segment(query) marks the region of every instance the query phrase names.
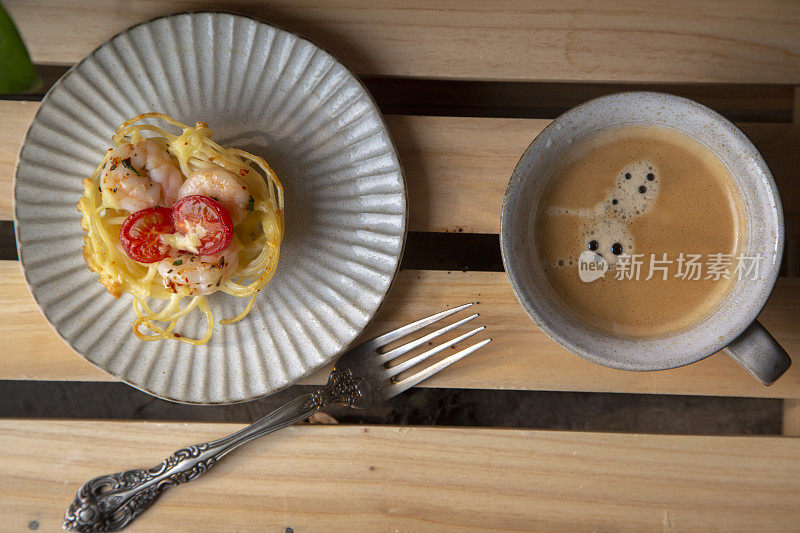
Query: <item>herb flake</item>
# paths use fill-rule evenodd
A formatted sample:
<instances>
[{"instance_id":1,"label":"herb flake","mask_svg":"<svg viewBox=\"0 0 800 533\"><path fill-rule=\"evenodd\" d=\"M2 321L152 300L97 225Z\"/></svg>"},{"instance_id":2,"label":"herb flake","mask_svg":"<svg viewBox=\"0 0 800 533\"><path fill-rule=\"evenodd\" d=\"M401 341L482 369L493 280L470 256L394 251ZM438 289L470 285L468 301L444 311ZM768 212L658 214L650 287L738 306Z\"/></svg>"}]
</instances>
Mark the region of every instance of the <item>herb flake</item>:
<instances>
[{"instance_id":1,"label":"herb flake","mask_svg":"<svg viewBox=\"0 0 800 533\"><path fill-rule=\"evenodd\" d=\"M142 175L132 166L130 158L127 158L122 160L122 164L127 168L133 172L138 176Z\"/></svg>"}]
</instances>

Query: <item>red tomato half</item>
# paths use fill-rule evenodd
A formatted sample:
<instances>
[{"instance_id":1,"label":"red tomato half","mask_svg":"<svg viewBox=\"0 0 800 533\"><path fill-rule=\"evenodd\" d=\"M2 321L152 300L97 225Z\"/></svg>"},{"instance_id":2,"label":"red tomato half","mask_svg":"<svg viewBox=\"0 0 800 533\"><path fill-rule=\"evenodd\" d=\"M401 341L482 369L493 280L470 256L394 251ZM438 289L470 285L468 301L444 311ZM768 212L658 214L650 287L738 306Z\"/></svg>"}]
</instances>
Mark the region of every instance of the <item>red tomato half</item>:
<instances>
[{"instance_id":1,"label":"red tomato half","mask_svg":"<svg viewBox=\"0 0 800 533\"><path fill-rule=\"evenodd\" d=\"M159 261L169 256L170 247L159 240L160 235L174 232L171 209L163 207L154 207L137 211L126 218L121 227L119 237L121 243L126 253L134 260L143 263L151 263Z\"/></svg>"},{"instance_id":2,"label":"red tomato half","mask_svg":"<svg viewBox=\"0 0 800 533\"><path fill-rule=\"evenodd\" d=\"M198 249L199 255L210 255L218 253L228 246L233 236L233 224L229 213L222 205L210 197L201 195L191 195L181 199L172 208L173 221L176 229L183 234L197 233L193 228L201 224L206 233L200 238Z\"/></svg>"}]
</instances>

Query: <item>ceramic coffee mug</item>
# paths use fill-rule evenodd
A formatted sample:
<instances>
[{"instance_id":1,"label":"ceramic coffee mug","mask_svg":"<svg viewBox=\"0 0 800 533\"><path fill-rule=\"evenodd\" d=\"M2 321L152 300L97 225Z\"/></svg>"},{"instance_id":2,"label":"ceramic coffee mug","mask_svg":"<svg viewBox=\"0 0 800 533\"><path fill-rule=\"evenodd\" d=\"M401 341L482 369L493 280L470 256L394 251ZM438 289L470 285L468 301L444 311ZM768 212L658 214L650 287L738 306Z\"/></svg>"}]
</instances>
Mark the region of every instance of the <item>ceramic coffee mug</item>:
<instances>
[{"instance_id":1,"label":"ceramic coffee mug","mask_svg":"<svg viewBox=\"0 0 800 533\"><path fill-rule=\"evenodd\" d=\"M514 170L503 202L500 237L503 261L516 296L533 321L550 337L572 352L598 364L625 370L646 371L674 368L695 362L723 349L762 383L769 385L786 371L791 362L786 352L756 319L774 287L783 253L784 225L780 198L770 170L754 145L737 127L714 111L696 102L672 95L648 92L628 92L601 97L577 106L554 120L529 146ZM695 139L715 153L729 170L741 194L748 230L742 256L761 258L757 279L744 278L736 281L714 311L694 326L669 335L643 339L614 336L587 328L554 300L547 287L541 267L535 264L531 253L530 228L549 175L555 165L571 145L597 133L629 125L653 125L671 128Z\"/></svg>"}]
</instances>

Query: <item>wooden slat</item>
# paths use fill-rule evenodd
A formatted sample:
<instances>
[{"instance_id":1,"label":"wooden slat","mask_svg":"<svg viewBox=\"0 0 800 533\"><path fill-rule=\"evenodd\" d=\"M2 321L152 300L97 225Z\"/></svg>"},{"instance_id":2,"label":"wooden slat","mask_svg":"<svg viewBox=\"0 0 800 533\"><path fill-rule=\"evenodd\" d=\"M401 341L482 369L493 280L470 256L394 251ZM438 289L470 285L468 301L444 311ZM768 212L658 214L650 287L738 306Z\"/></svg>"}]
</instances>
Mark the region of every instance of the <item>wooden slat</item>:
<instances>
[{"instance_id":1,"label":"wooden slat","mask_svg":"<svg viewBox=\"0 0 800 533\"><path fill-rule=\"evenodd\" d=\"M226 458L198 480L166 491L155 506L139 517L126 532L279 531L475 531L479 530L616 531L790 531L800 522L800 439L781 437L724 437L645 435L514 430L332 426L295 426L254 442ZM57 421L48 422L0 420L0 447L5 454L0 481L0 509L6 529L24 531L34 522L42 531L58 530L66 506L82 483L99 474L154 465L175 448L224 435L242 426L229 424Z\"/></svg>"},{"instance_id":2,"label":"wooden slat","mask_svg":"<svg viewBox=\"0 0 800 533\"><path fill-rule=\"evenodd\" d=\"M2 125L0 129L0 219L7 220L12 219L12 184L17 155L30 123L39 106L39 102L0 101L0 121Z\"/></svg>"},{"instance_id":3,"label":"wooden slat","mask_svg":"<svg viewBox=\"0 0 800 533\"><path fill-rule=\"evenodd\" d=\"M550 121L546 120L396 116L388 116L387 120L399 150L408 181L411 229L421 231L457 231L487 233L498 233L502 199L510 176L524 150ZM800 180L796 180L796 170L800 165L800 124L743 123L738 125L756 144L773 172L782 198L788 236L793 239L800 239Z\"/></svg>"},{"instance_id":4,"label":"wooden slat","mask_svg":"<svg viewBox=\"0 0 800 533\"><path fill-rule=\"evenodd\" d=\"M528 318L514 297L504 273L483 272L403 271L379 315L364 335L365 339L445 308L469 301L479 302L475 306L494 341L485 348L426 382L427 386L446 387L681 394L800 398L800 364L796 364L772 387L763 387L724 354L717 354L699 363L679 369L652 373L625 372L597 366L567 352L543 334ZM78 357L50 330L27 290L16 262L0 262L0 336L16 340L13 349L6 350L0 361L0 379L91 380L110 380L114 378L96 369ZM800 356L800 335L795 320L800 313L800 279L783 277L761 316L762 321L796 359ZM305 383L323 384L328 374L321 372L308 378Z\"/></svg>"},{"instance_id":5,"label":"wooden slat","mask_svg":"<svg viewBox=\"0 0 800 533\"><path fill-rule=\"evenodd\" d=\"M428 382L428 386L481 388L653 393L800 398L800 365L796 365L772 387L763 387L747 374L725 354L717 354L693 365L668 371L644 373L620 371L595 365L569 353L547 337L532 323L516 300L504 273L408 271L402 272L383 311L365 336L369 337L445 307L456 305L464 301L477 301L476 310L494 341L486 347ZM783 278L759 318L796 360L800 353L800 332L795 318L800 315L800 279Z\"/></svg>"},{"instance_id":6,"label":"wooden slat","mask_svg":"<svg viewBox=\"0 0 800 533\"><path fill-rule=\"evenodd\" d=\"M472 79L706 82L800 83L800 11L792 0L677 2L642 0L631 2L601 1L588 5L579 0L547 0L533 3L520 0L493 2L404 2L356 0L301 2L278 0L235 4L235 9L293 30L320 44L360 74ZM117 4L93 0L49 1L7 0L4 4L18 24L36 62L69 63L77 61L109 37L127 27L156 16L192 9L220 9L220 3L212 0L174 3L139 0L127 1L123 10Z\"/></svg>"},{"instance_id":7,"label":"wooden slat","mask_svg":"<svg viewBox=\"0 0 800 533\"><path fill-rule=\"evenodd\" d=\"M532 140L550 121L544 120L406 116L387 116L387 122L400 152L409 188L410 231L458 231L496 234L499 230L499 216L502 199L509 178L519 158ZM790 239L800 239L800 182L794 175L800 163L800 125L786 124L758 124L746 123L740 125L762 151L776 178L782 196ZM39 103L0 101L0 117L4 118L5 127L0 132L0 219L11 218L10 202L13 167L21 140Z\"/></svg>"},{"instance_id":8,"label":"wooden slat","mask_svg":"<svg viewBox=\"0 0 800 533\"><path fill-rule=\"evenodd\" d=\"M388 116L387 122L398 148L405 173L409 191L410 229L418 231L460 231L472 233L498 233L502 200L510 177L519 159L530 142L549 124L549 120L526 119L456 118L444 117Z\"/></svg>"},{"instance_id":9,"label":"wooden slat","mask_svg":"<svg viewBox=\"0 0 800 533\"><path fill-rule=\"evenodd\" d=\"M784 400L783 425L783 434L789 436L795 436L800 437L800 400L796 399L789 399Z\"/></svg>"}]
</instances>

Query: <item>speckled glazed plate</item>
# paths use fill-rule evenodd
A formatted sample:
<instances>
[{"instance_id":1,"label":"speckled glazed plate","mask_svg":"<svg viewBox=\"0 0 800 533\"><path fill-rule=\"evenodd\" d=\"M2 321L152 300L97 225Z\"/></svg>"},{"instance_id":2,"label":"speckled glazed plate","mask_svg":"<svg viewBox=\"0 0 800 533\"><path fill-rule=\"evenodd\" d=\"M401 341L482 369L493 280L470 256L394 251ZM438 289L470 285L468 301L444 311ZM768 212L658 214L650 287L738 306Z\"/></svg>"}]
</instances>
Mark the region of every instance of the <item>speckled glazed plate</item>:
<instances>
[{"instance_id":1,"label":"speckled glazed plate","mask_svg":"<svg viewBox=\"0 0 800 533\"><path fill-rule=\"evenodd\" d=\"M133 27L109 40L74 67L48 92L29 130L19 156L15 186L15 220L20 258L29 287L48 321L74 350L98 367L154 395L176 401L205 404L239 402L272 393L328 363L349 346L376 313L397 272L405 240L407 212L405 184L397 154L378 109L358 79L326 52L296 35L246 17L220 13L192 13L164 17ZM129 294L114 300L86 267L82 254L82 232L75 206L82 192L81 179L89 176L110 144L110 137L120 122L146 111L162 111L185 123L207 121L221 145L239 147L265 157L282 180L286 196L286 230L276 275L259 296L248 318L229 327L217 324L210 343L200 347L172 341L142 342L132 334L133 311ZM208 298L216 318L238 314L247 301L219 293ZM199 312L181 325L186 334L197 335L203 327Z\"/></svg>"}]
</instances>

